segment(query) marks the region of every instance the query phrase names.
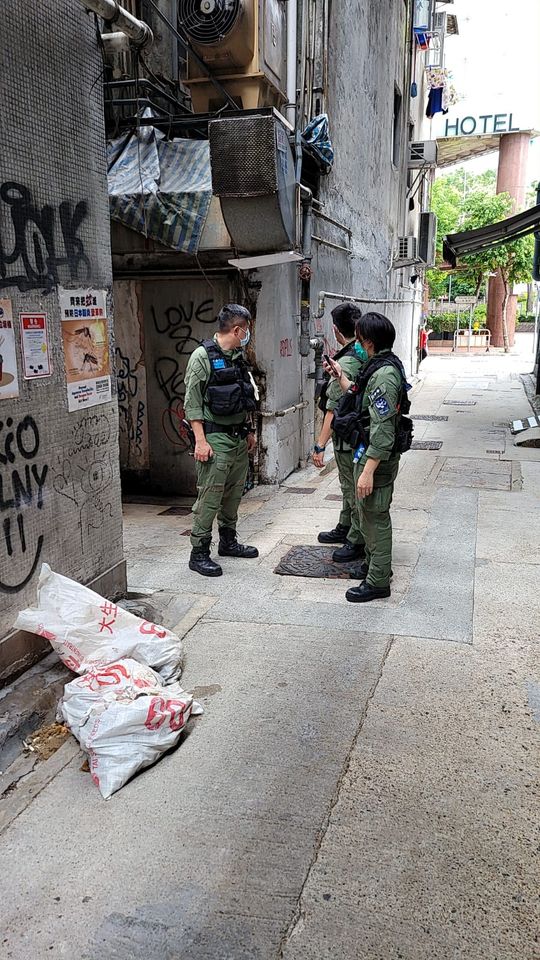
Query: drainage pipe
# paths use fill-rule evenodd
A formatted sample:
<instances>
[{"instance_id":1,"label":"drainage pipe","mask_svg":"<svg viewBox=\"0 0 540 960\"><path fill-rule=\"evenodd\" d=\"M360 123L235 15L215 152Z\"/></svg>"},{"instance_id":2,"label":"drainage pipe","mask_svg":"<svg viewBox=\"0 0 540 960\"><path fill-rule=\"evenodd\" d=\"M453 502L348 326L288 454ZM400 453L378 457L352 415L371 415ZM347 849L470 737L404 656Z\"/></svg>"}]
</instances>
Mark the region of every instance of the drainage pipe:
<instances>
[{"instance_id":1,"label":"drainage pipe","mask_svg":"<svg viewBox=\"0 0 540 960\"><path fill-rule=\"evenodd\" d=\"M303 226L303 259L300 269L301 286L300 333L299 351L301 356L305 357L309 356L311 335L310 328L310 318L311 280L312 273L311 269L312 249L312 224L313 216L311 191L301 191L304 195L302 200Z\"/></svg>"},{"instance_id":2,"label":"drainage pipe","mask_svg":"<svg viewBox=\"0 0 540 960\"><path fill-rule=\"evenodd\" d=\"M105 51L112 54L127 53L130 48L130 40L128 36L120 31L117 32L103 33L101 37Z\"/></svg>"},{"instance_id":3,"label":"drainage pipe","mask_svg":"<svg viewBox=\"0 0 540 960\"><path fill-rule=\"evenodd\" d=\"M116 27L118 31L126 35L135 46L142 47L150 45L153 41L153 34L151 28L144 22L134 17L131 13L120 6L117 0L80 0L83 6L88 10L96 14L109 24Z\"/></svg>"},{"instance_id":4,"label":"drainage pipe","mask_svg":"<svg viewBox=\"0 0 540 960\"><path fill-rule=\"evenodd\" d=\"M415 304L417 299L389 299L367 298L360 298L340 293L336 293L325 291L320 291L318 295L318 311L314 318L320 319L324 316L326 299L336 300L346 302L380 305L391 304Z\"/></svg>"},{"instance_id":5,"label":"drainage pipe","mask_svg":"<svg viewBox=\"0 0 540 960\"><path fill-rule=\"evenodd\" d=\"M296 78L297 66L297 0L288 0L287 5L287 71L286 88L287 98L286 117L295 130L296 128L296 112L297 90Z\"/></svg>"},{"instance_id":6,"label":"drainage pipe","mask_svg":"<svg viewBox=\"0 0 540 960\"><path fill-rule=\"evenodd\" d=\"M269 411L261 411L259 415L263 418L280 418L300 410L307 408L309 405L309 401L302 401L286 408L277 410L273 412Z\"/></svg>"}]
</instances>

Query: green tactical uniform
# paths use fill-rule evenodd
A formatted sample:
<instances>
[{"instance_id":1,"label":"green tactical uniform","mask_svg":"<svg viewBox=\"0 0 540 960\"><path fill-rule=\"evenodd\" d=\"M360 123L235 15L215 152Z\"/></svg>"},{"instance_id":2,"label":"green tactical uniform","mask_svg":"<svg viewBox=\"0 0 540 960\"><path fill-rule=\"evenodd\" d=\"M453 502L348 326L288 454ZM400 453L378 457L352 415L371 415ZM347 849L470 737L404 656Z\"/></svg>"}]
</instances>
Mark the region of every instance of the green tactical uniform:
<instances>
[{"instance_id":1,"label":"green tactical uniform","mask_svg":"<svg viewBox=\"0 0 540 960\"><path fill-rule=\"evenodd\" d=\"M392 451L395 442L398 419L398 405L402 387L401 376L396 368L388 365L379 368L369 379L363 398L362 411L369 411L370 425L369 445L354 469L355 486L368 458L381 460L373 476L374 489L371 495L357 501L359 507L360 527L366 545L366 558L369 568L366 582L376 588L388 587L390 581L392 548L392 527L390 513L395 478L398 472L400 456ZM383 356L391 351L382 351L376 356Z\"/></svg>"},{"instance_id":2,"label":"green tactical uniform","mask_svg":"<svg viewBox=\"0 0 540 960\"><path fill-rule=\"evenodd\" d=\"M353 460L354 452L350 446L333 432L332 436L334 452L343 501L339 522L342 526L348 529L347 540L354 545L364 544L363 537L360 528L359 512L357 505ZM339 362L345 374L350 380L354 381L362 365L361 361L356 356L348 354L342 357ZM326 394L326 410L331 411L335 410L343 396L338 380L332 379L328 386Z\"/></svg>"},{"instance_id":3,"label":"green tactical uniform","mask_svg":"<svg viewBox=\"0 0 540 960\"><path fill-rule=\"evenodd\" d=\"M214 455L206 462L196 461L198 497L192 509L193 515L191 541L192 547L198 547L211 538L213 522L217 515L219 528L236 529L238 511L248 472L248 455L246 438L213 431L207 438ZM225 416L213 414L206 403L205 390L211 375L211 365L206 349L201 346L194 350L189 359L185 376L186 391L184 404L186 417L191 421L195 420L206 421L225 426L241 426L246 424L247 412ZM243 356L242 350L221 351L227 359L234 360Z\"/></svg>"}]
</instances>

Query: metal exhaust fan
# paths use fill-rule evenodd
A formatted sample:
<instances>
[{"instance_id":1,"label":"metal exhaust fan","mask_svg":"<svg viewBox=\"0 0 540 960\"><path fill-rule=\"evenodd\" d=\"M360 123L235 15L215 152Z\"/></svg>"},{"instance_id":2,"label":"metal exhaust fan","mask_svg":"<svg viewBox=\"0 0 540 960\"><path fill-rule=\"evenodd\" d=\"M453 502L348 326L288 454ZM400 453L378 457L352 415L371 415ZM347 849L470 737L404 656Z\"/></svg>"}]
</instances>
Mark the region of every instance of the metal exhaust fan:
<instances>
[{"instance_id":1,"label":"metal exhaust fan","mask_svg":"<svg viewBox=\"0 0 540 960\"><path fill-rule=\"evenodd\" d=\"M194 43L206 46L221 43L234 29L242 13L243 7L242 0L180 0L178 5L180 25Z\"/></svg>"}]
</instances>

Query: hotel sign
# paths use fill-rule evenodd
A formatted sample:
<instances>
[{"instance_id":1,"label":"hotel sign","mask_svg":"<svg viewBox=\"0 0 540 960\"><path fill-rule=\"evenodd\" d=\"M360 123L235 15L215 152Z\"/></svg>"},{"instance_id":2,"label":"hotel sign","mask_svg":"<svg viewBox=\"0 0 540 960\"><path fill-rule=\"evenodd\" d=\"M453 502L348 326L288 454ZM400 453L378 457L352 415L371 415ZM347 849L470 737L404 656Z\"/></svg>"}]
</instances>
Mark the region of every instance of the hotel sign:
<instances>
[{"instance_id":1,"label":"hotel sign","mask_svg":"<svg viewBox=\"0 0 540 960\"><path fill-rule=\"evenodd\" d=\"M496 113L474 116L470 115L463 118L458 118L454 120L446 119L444 137L452 137L488 135L518 132L523 128L514 125L512 113Z\"/></svg>"}]
</instances>

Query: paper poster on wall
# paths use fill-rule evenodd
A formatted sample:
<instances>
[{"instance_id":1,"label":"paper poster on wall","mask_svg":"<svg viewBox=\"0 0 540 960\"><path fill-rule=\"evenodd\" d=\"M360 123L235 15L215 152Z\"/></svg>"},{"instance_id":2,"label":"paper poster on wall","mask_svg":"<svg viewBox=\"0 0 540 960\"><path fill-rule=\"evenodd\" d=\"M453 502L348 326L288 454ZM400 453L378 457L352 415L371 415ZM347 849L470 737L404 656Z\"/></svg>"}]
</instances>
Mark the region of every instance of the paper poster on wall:
<instances>
[{"instance_id":1,"label":"paper poster on wall","mask_svg":"<svg viewBox=\"0 0 540 960\"><path fill-rule=\"evenodd\" d=\"M10 299L0 299L0 399L17 398L19 394L19 390L14 329L13 325L12 304Z\"/></svg>"},{"instance_id":2,"label":"paper poster on wall","mask_svg":"<svg viewBox=\"0 0 540 960\"><path fill-rule=\"evenodd\" d=\"M47 316L43 313L19 313L23 368L23 375L25 379L33 379L50 376L51 372L47 328Z\"/></svg>"},{"instance_id":3,"label":"paper poster on wall","mask_svg":"<svg viewBox=\"0 0 540 960\"><path fill-rule=\"evenodd\" d=\"M59 299L61 314L61 320L80 319L98 319L106 317L106 291L86 288L68 289L59 287Z\"/></svg>"},{"instance_id":4,"label":"paper poster on wall","mask_svg":"<svg viewBox=\"0 0 540 960\"><path fill-rule=\"evenodd\" d=\"M61 323L66 372L68 399L68 408L70 412L111 401L111 377L108 330L108 323L105 316L106 300L105 291L89 290L62 290L59 295L62 321Z\"/></svg>"}]
</instances>

